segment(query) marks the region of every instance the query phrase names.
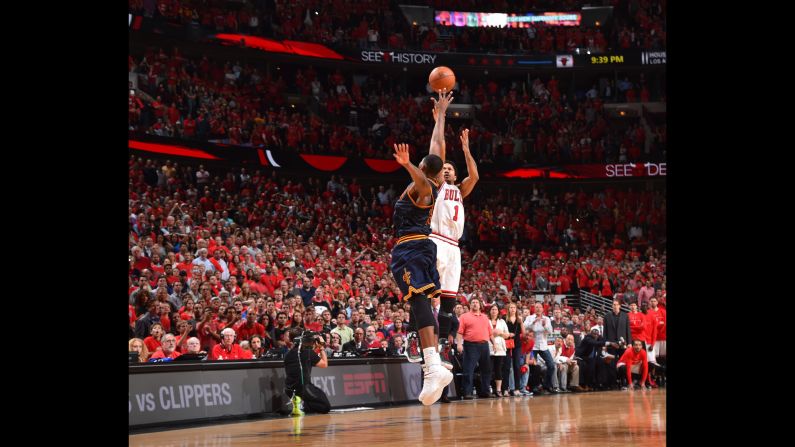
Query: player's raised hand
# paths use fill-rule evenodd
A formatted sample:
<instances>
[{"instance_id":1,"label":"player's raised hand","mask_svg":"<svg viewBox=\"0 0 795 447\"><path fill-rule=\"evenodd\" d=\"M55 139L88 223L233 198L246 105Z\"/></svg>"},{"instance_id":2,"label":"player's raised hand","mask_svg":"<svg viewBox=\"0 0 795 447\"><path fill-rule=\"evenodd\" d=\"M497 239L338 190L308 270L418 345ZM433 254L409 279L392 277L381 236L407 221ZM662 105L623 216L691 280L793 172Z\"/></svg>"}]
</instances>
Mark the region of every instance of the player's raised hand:
<instances>
[{"instance_id":1,"label":"player's raised hand","mask_svg":"<svg viewBox=\"0 0 795 447\"><path fill-rule=\"evenodd\" d=\"M460 139L462 144L462 148L464 152L469 152L470 148L469 147L469 129L465 129L461 132Z\"/></svg>"},{"instance_id":2,"label":"player's raised hand","mask_svg":"<svg viewBox=\"0 0 795 447\"><path fill-rule=\"evenodd\" d=\"M439 92L439 99L430 97L434 104L433 112L434 120L438 118L440 112L445 113L449 104L453 102L453 91L447 92L443 90Z\"/></svg>"},{"instance_id":3,"label":"player's raised hand","mask_svg":"<svg viewBox=\"0 0 795 447\"><path fill-rule=\"evenodd\" d=\"M409 145L404 143L402 144L394 144L395 152L393 155L398 163L403 166L407 166L410 162L409 151L408 152Z\"/></svg>"}]
</instances>

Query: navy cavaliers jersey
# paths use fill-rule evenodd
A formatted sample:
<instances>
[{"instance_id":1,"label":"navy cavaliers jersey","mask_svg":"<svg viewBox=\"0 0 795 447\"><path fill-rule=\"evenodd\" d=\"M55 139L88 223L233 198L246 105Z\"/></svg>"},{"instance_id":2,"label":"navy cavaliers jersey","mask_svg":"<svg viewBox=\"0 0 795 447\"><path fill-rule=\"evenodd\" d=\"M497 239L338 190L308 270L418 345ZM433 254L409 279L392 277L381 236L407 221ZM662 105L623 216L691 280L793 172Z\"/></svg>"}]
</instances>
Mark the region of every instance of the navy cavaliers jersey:
<instances>
[{"instance_id":1,"label":"navy cavaliers jersey","mask_svg":"<svg viewBox=\"0 0 795 447\"><path fill-rule=\"evenodd\" d=\"M438 194L438 189L434 182L429 180L431 187L431 197L432 201L430 205L417 205L407 192L406 192L399 198L394 207L393 220L397 236L400 237L410 234L416 234L429 235L431 232L430 222L433 211L436 198Z\"/></svg>"}]
</instances>

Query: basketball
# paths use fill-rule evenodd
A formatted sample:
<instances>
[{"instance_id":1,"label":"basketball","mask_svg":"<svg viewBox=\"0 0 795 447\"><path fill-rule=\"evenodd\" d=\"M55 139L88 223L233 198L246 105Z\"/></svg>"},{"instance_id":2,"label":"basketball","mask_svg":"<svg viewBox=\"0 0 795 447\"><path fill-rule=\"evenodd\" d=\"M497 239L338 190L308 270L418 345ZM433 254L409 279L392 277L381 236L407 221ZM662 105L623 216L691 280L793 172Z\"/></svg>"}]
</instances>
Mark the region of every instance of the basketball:
<instances>
[{"instance_id":1,"label":"basketball","mask_svg":"<svg viewBox=\"0 0 795 447\"><path fill-rule=\"evenodd\" d=\"M434 91L439 92L443 90L450 92L455 84L456 80L454 72L449 68L445 66L439 66L432 70L429 76L429 83Z\"/></svg>"}]
</instances>

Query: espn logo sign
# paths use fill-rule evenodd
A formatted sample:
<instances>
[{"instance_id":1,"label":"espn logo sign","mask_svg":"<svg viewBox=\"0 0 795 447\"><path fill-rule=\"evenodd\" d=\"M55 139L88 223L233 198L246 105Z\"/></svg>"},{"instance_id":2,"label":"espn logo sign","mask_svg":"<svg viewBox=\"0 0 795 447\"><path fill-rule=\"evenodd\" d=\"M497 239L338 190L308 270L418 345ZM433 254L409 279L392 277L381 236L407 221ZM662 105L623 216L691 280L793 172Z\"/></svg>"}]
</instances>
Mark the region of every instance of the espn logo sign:
<instances>
[{"instance_id":1,"label":"espn logo sign","mask_svg":"<svg viewBox=\"0 0 795 447\"><path fill-rule=\"evenodd\" d=\"M355 396L369 394L387 394L388 392L384 373L379 372L373 373L343 374L343 388L345 396Z\"/></svg>"},{"instance_id":2,"label":"espn logo sign","mask_svg":"<svg viewBox=\"0 0 795 447\"><path fill-rule=\"evenodd\" d=\"M556 68L572 68L574 65L574 59L572 55L556 55Z\"/></svg>"},{"instance_id":3,"label":"espn logo sign","mask_svg":"<svg viewBox=\"0 0 795 447\"><path fill-rule=\"evenodd\" d=\"M661 51L659 52L642 52L641 56L642 64L645 65L653 65L666 64L666 51Z\"/></svg>"}]
</instances>

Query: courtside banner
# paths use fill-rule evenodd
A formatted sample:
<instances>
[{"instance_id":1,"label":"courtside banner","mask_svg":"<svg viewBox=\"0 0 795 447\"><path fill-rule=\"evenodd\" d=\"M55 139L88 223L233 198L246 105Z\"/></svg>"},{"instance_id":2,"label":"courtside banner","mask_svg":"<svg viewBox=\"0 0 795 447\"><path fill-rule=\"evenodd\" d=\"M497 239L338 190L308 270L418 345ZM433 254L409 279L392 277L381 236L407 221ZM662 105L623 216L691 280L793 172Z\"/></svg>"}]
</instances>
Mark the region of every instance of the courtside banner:
<instances>
[{"instance_id":1,"label":"courtside banner","mask_svg":"<svg viewBox=\"0 0 795 447\"><path fill-rule=\"evenodd\" d=\"M244 369L224 371L201 371L179 372L172 371L160 373L129 375L129 426L169 422L236 416L272 411L272 402L275 393L283 394L284 382L284 368L270 368L268 369Z\"/></svg>"},{"instance_id":2,"label":"courtside banner","mask_svg":"<svg viewBox=\"0 0 795 447\"><path fill-rule=\"evenodd\" d=\"M129 424L130 428L183 422L240 417L274 412L288 399L284 394L285 371L282 361L255 362L257 361L181 364L172 363L131 366L129 377ZM340 407L416 401L421 389L421 368L402 359L331 359L329 368L313 368L311 382L324 391L333 407ZM451 383L448 395L456 396L454 388Z\"/></svg>"}]
</instances>

